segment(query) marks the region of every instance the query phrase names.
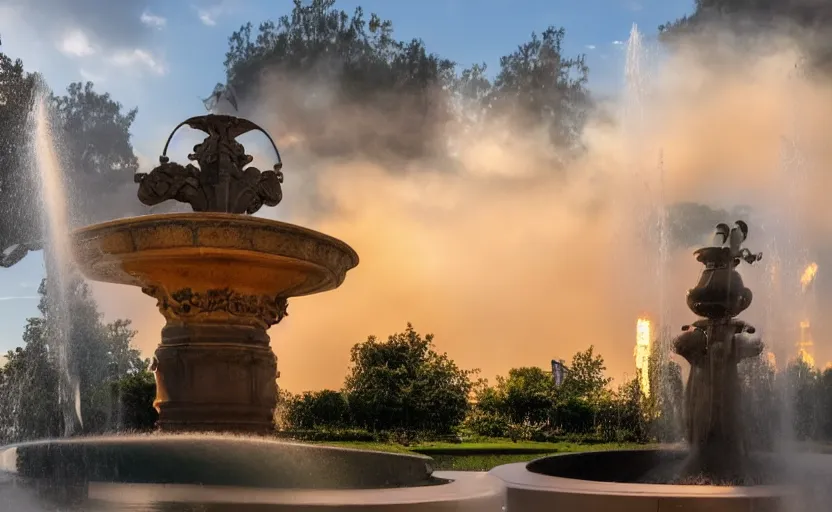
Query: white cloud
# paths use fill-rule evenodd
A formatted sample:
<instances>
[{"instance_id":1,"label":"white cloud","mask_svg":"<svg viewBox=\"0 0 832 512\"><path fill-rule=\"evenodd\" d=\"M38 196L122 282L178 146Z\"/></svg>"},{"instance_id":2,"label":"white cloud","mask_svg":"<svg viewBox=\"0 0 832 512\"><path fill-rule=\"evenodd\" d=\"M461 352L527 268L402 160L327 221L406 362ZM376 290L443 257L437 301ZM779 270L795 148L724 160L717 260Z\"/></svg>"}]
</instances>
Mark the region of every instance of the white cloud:
<instances>
[{"instance_id":1,"label":"white cloud","mask_svg":"<svg viewBox=\"0 0 832 512\"><path fill-rule=\"evenodd\" d=\"M121 51L114 54L111 59L112 63L118 66L126 68L134 68L138 66L142 66L153 73L159 75L165 74L167 70L166 66L160 58L154 56L146 50L140 49L135 49L131 51Z\"/></svg>"},{"instance_id":2,"label":"white cloud","mask_svg":"<svg viewBox=\"0 0 832 512\"><path fill-rule=\"evenodd\" d=\"M204 10L200 10L198 14L201 21L207 26L215 26L216 24L215 16L214 16L208 11Z\"/></svg>"},{"instance_id":3,"label":"white cloud","mask_svg":"<svg viewBox=\"0 0 832 512\"><path fill-rule=\"evenodd\" d=\"M80 30L73 30L68 32L60 42L57 48L64 54L74 57L82 57L91 55L97 52L95 50L85 33Z\"/></svg>"},{"instance_id":4,"label":"white cloud","mask_svg":"<svg viewBox=\"0 0 832 512\"><path fill-rule=\"evenodd\" d=\"M216 26L218 22L219 17L229 12L230 10L230 5L228 0L224 0L213 5L202 7L194 6L198 17L203 24L207 26Z\"/></svg>"},{"instance_id":5,"label":"white cloud","mask_svg":"<svg viewBox=\"0 0 832 512\"><path fill-rule=\"evenodd\" d=\"M162 29L167 24L167 19L161 16L155 15L148 11L144 11L140 17L140 21L146 26L158 29Z\"/></svg>"},{"instance_id":6,"label":"white cloud","mask_svg":"<svg viewBox=\"0 0 832 512\"><path fill-rule=\"evenodd\" d=\"M586 45L586 49L591 50L597 49L596 48L596 46L592 44L588 45Z\"/></svg>"},{"instance_id":7,"label":"white cloud","mask_svg":"<svg viewBox=\"0 0 832 512\"><path fill-rule=\"evenodd\" d=\"M611 43L614 45L619 46L624 45L624 41L618 40L616 40Z\"/></svg>"},{"instance_id":8,"label":"white cloud","mask_svg":"<svg viewBox=\"0 0 832 512\"><path fill-rule=\"evenodd\" d=\"M6 301L27 300L35 300L41 298L38 296L0 296L0 301Z\"/></svg>"},{"instance_id":9,"label":"white cloud","mask_svg":"<svg viewBox=\"0 0 832 512\"><path fill-rule=\"evenodd\" d=\"M84 81L93 82L97 84L105 81L105 77L101 75L95 74L83 68L79 68L79 73Z\"/></svg>"}]
</instances>

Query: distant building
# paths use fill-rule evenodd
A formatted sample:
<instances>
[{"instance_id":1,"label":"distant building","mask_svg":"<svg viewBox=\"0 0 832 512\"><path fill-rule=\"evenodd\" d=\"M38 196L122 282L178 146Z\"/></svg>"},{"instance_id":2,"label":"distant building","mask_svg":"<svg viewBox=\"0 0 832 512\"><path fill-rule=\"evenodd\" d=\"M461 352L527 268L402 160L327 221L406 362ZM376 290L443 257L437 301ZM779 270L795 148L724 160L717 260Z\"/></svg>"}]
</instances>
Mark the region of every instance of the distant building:
<instances>
[{"instance_id":1,"label":"distant building","mask_svg":"<svg viewBox=\"0 0 832 512\"><path fill-rule=\"evenodd\" d=\"M551 369L553 378L556 386L560 386L563 382L567 369L565 365L565 361L561 359L557 360L553 359L551 362Z\"/></svg>"}]
</instances>

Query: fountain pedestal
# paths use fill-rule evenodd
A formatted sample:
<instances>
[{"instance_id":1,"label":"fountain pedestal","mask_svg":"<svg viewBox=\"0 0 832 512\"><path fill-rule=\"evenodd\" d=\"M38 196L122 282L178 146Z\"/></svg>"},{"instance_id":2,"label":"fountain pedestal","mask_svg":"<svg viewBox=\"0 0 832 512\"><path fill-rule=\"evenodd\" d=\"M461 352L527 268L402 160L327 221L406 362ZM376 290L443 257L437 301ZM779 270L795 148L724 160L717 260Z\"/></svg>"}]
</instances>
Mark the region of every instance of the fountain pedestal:
<instances>
[{"instance_id":1,"label":"fountain pedestal","mask_svg":"<svg viewBox=\"0 0 832 512\"><path fill-rule=\"evenodd\" d=\"M159 412L158 428L164 431L224 431L266 433L273 430L273 413L277 398L276 373L276 358L269 344L269 338L264 329L243 325L173 324L162 329L162 342L156 350L152 369L156 373L157 393L154 405Z\"/></svg>"}]
</instances>

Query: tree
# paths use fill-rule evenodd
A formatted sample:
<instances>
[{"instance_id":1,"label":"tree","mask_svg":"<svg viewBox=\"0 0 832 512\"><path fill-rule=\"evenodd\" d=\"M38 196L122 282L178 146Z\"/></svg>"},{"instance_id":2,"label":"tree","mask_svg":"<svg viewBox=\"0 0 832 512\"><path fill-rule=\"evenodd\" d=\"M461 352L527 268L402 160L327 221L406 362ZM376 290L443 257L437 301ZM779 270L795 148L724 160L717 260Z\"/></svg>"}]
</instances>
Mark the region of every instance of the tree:
<instances>
[{"instance_id":1,"label":"tree","mask_svg":"<svg viewBox=\"0 0 832 512\"><path fill-rule=\"evenodd\" d=\"M41 200L35 175L30 169L34 163L30 142L33 127L31 116L37 94L46 95L52 112L53 135L64 150L60 152L66 181L64 190L83 190L83 194L69 195L72 208L71 218L86 222L116 217L125 212L123 201L112 201L116 206L106 205L104 199L113 195L121 184L131 183L138 164L131 145L129 130L136 116L136 109L122 114L122 105L112 100L109 94L96 93L92 83L72 83L64 96L50 95L46 84L39 75L25 72L22 62L0 53L0 251L18 243L39 241L41 237Z\"/></svg>"},{"instance_id":2,"label":"tree","mask_svg":"<svg viewBox=\"0 0 832 512\"><path fill-rule=\"evenodd\" d=\"M741 380L742 398L742 424L746 430L745 439L752 449L772 449L775 440L778 436L781 410L776 387L776 370L773 364L769 362L765 355L744 360L738 365L738 375Z\"/></svg>"},{"instance_id":3,"label":"tree","mask_svg":"<svg viewBox=\"0 0 832 512\"><path fill-rule=\"evenodd\" d=\"M231 35L225 62L227 76L226 84L219 84L214 92L231 91L242 109L257 113L261 94L279 88L282 94L268 97L282 113L285 130L300 135L308 149L320 155L340 156L361 151L381 151L408 157L420 156L442 140L437 128L447 119L447 105L441 93L443 86L452 74L454 63L427 51L422 41L415 39L408 42L394 40L391 22L372 14L368 21L359 7L352 15L335 8L335 0L295 0L291 14L260 24L257 36L253 39L251 22Z\"/></svg>"},{"instance_id":4,"label":"tree","mask_svg":"<svg viewBox=\"0 0 832 512\"><path fill-rule=\"evenodd\" d=\"M590 346L587 350L574 355L572 361L561 388L561 397L576 397L591 402L598 400L608 393L607 387L612 380L605 375L606 368L603 357L599 354L594 354L594 346Z\"/></svg>"},{"instance_id":5,"label":"tree","mask_svg":"<svg viewBox=\"0 0 832 512\"><path fill-rule=\"evenodd\" d=\"M490 118L509 118L520 125L549 130L553 142L562 148L577 148L590 100L587 85L588 70L583 55L568 58L563 55L564 29L549 27L500 60L500 69L493 82L487 78L485 65L476 64L457 75L455 63L430 52L421 40L401 41L394 39L393 24L372 14L367 21L360 7L351 15L335 8L335 0L295 0L292 12L276 21L261 24L255 36L250 23L231 35L226 56L226 83L216 85L212 98L229 98L234 105L256 116L264 103L281 114L281 131L291 134L293 139L318 156L370 155L374 158L444 156L448 153L445 126L449 121L460 120L466 124Z\"/></svg>"},{"instance_id":6,"label":"tree","mask_svg":"<svg viewBox=\"0 0 832 512\"><path fill-rule=\"evenodd\" d=\"M832 23L832 5L826 2L814 0L695 0L693 13L659 27L660 32L669 33L676 33L693 30L709 23L720 22L731 24L735 26L750 25L760 28L770 27L783 22L790 22L804 29L815 29L828 28Z\"/></svg>"},{"instance_id":7,"label":"tree","mask_svg":"<svg viewBox=\"0 0 832 512\"><path fill-rule=\"evenodd\" d=\"M550 132L552 141L557 145L568 148L578 144L583 128L586 112L590 104L587 87L588 71L584 55L568 58L563 56L564 29L550 26L539 36L532 32L531 40L521 45L512 53L500 58L500 70L494 82L492 90L485 96L485 100L491 109L499 115L508 115L520 123L547 127ZM483 89L482 75L479 69L473 68L463 75L470 90L472 85L477 93Z\"/></svg>"},{"instance_id":8,"label":"tree","mask_svg":"<svg viewBox=\"0 0 832 512\"><path fill-rule=\"evenodd\" d=\"M556 387L551 374L537 367L510 368L507 378L498 377L497 392L502 399L502 407L512 423L539 423L548 422L551 410L554 406L556 397Z\"/></svg>"},{"instance_id":9,"label":"tree","mask_svg":"<svg viewBox=\"0 0 832 512\"><path fill-rule=\"evenodd\" d=\"M649 396L645 397L644 406L645 412L650 419L651 435L661 442L676 442L681 440L683 436L684 406L684 388L681 366L667 356L668 344L663 342L670 334L663 334L661 338L656 339L651 345L651 351L648 361L648 374Z\"/></svg>"},{"instance_id":10,"label":"tree","mask_svg":"<svg viewBox=\"0 0 832 512\"><path fill-rule=\"evenodd\" d=\"M693 12L678 19L659 26L660 37L664 41L672 44L709 28L727 30L736 37L730 46L732 57L738 55L747 60L749 53L768 50L766 43L774 43L779 39L771 34L785 34L800 45L808 58L806 63L814 69L829 71L832 57L832 47L827 33L832 24L832 4L822 0L696 0ZM714 49L710 44L724 42L710 36L697 40L703 48ZM718 61L718 52L708 52L710 62Z\"/></svg>"},{"instance_id":11,"label":"tree","mask_svg":"<svg viewBox=\"0 0 832 512\"><path fill-rule=\"evenodd\" d=\"M112 391L117 409L116 429L126 431L149 431L154 428L159 414L153 406L156 393L155 377L147 368L149 362L145 362L145 367L135 373L129 373L111 384Z\"/></svg>"},{"instance_id":12,"label":"tree","mask_svg":"<svg viewBox=\"0 0 832 512\"><path fill-rule=\"evenodd\" d=\"M351 351L351 367L344 387L354 419L360 426L373 430L397 430L447 433L462 422L469 408L468 398L472 388L470 377L474 372L460 369L446 354L438 354L433 348L433 335L420 336L409 323L404 332L392 335L383 343L371 336L363 343L356 344Z\"/></svg>"},{"instance_id":13,"label":"tree","mask_svg":"<svg viewBox=\"0 0 832 512\"><path fill-rule=\"evenodd\" d=\"M23 337L24 346L7 353L7 362L0 370L0 441L4 444L30 439L54 437L63 432L63 419L59 411L58 396L59 377L51 356L45 333L46 325L42 318L30 318L27 323Z\"/></svg>"},{"instance_id":14,"label":"tree","mask_svg":"<svg viewBox=\"0 0 832 512\"><path fill-rule=\"evenodd\" d=\"M133 177L139 166L130 141L130 129L137 115L136 107L123 114L121 104L113 100L108 93L96 93L92 82L76 83L68 85L66 95L53 97L53 103L58 123L62 130L60 137L64 143L65 156L64 168L72 170L67 174L71 189L83 192L72 196L75 218L82 218L86 223L114 217L124 212L102 211L100 193L110 193L122 186L133 182Z\"/></svg>"},{"instance_id":15,"label":"tree","mask_svg":"<svg viewBox=\"0 0 832 512\"><path fill-rule=\"evenodd\" d=\"M793 404L793 427L795 436L801 440L818 438L819 427L822 422L819 416L820 409L819 405L818 394L821 374L800 357L790 362L786 369L786 381L788 388L788 396Z\"/></svg>"},{"instance_id":16,"label":"tree","mask_svg":"<svg viewBox=\"0 0 832 512\"><path fill-rule=\"evenodd\" d=\"M349 405L343 392L329 390L322 390L317 392L306 392L300 395L292 397L287 407L286 422L290 428L301 429L330 428L344 427L348 425L350 418Z\"/></svg>"},{"instance_id":17,"label":"tree","mask_svg":"<svg viewBox=\"0 0 832 512\"><path fill-rule=\"evenodd\" d=\"M39 78L34 74L25 72L21 59L14 60L0 52L0 251L15 243L29 241L39 225L39 218L37 214L40 210L33 191L36 187L32 175L27 169L29 161L28 145L29 123L29 115L32 109L35 91Z\"/></svg>"},{"instance_id":18,"label":"tree","mask_svg":"<svg viewBox=\"0 0 832 512\"><path fill-rule=\"evenodd\" d=\"M68 312L66 325L57 325L48 308L46 279L39 288L41 317L29 319L23 340L24 346L10 352L0 374L0 429L5 441L16 441L58 435L68 430L72 433L98 433L119 428L120 418L115 413L120 399L113 396L113 384L134 376L136 381L122 383L114 390L127 390L129 403L135 403L135 385L144 382L144 396L148 396L146 364L131 344L134 333L129 327L129 322L122 319L107 325L101 322L100 314L87 286L82 282L73 283L66 298ZM77 398L83 424L76 430L74 425L76 404L67 404L64 400L68 397L60 388L76 384L77 393L71 399ZM67 336L58 336L54 329L64 329ZM147 413L136 410L125 414L134 416ZM59 346L59 339L66 345Z\"/></svg>"},{"instance_id":19,"label":"tree","mask_svg":"<svg viewBox=\"0 0 832 512\"><path fill-rule=\"evenodd\" d=\"M624 382L614 394L609 394L600 400L598 417L595 421L598 432L604 440L619 442L644 442L648 441L649 421L646 412L645 396L642 391L640 380L637 376Z\"/></svg>"}]
</instances>

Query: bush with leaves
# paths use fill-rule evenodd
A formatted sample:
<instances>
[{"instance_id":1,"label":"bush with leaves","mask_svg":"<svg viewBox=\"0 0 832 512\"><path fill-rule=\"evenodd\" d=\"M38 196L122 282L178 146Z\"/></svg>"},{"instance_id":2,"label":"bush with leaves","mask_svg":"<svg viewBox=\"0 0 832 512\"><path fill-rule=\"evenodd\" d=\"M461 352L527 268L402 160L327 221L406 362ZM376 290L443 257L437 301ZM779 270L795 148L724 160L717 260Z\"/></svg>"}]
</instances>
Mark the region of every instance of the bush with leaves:
<instances>
[{"instance_id":1,"label":"bush with leaves","mask_svg":"<svg viewBox=\"0 0 832 512\"><path fill-rule=\"evenodd\" d=\"M328 390L323 390L315 392L307 392L292 397L286 406L286 426L291 429L312 429L321 428L325 429L342 428L349 425L350 417L349 405L343 393L338 391Z\"/></svg>"},{"instance_id":2,"label":"bush with leaves","mask_svg":"<svg viewBox=\"0 0 832 512\"><path fill-rule=\"evenodd\" d=\"M364 343L355 344L351 352L351 368L346 380L344 390L347 396L351 413L356 425L374 431L418 431L439 434L448 434L464 420L469 408L468 398L473 386L471 378L474 371L462 370L445 354L439 354L434 350L433 335L420 336L409 323L404 332L392 335L384 342L371 335Z\"/></svg>"}]
</instances>

